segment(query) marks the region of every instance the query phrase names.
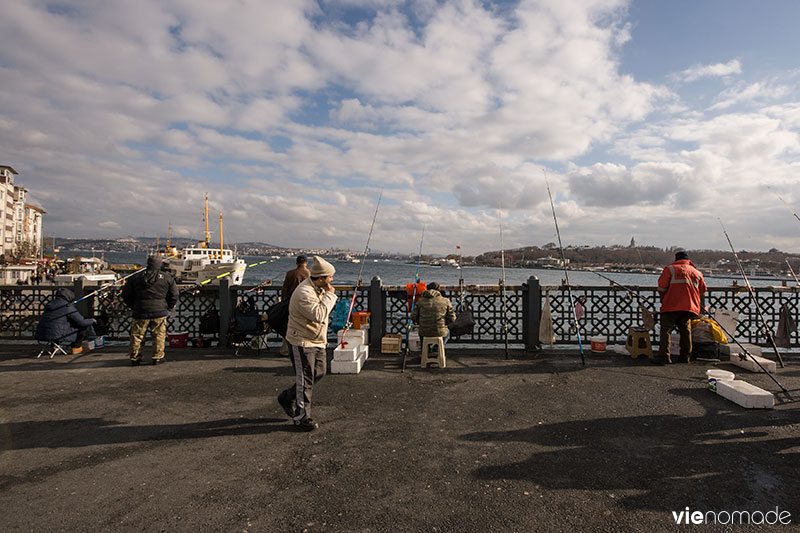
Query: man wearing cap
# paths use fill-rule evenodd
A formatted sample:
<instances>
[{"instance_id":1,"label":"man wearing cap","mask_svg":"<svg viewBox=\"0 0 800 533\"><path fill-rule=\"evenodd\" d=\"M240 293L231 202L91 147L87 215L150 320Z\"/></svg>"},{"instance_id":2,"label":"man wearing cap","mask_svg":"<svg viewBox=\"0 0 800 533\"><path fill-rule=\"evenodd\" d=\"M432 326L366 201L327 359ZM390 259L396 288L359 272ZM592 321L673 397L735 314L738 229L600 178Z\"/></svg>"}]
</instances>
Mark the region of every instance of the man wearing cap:
<instances>
[{"instance_id":1,"label":"man wearing cap","mask_svg":"<svg viewBox=\"0 0 800 533\"><path fill-rule=\"evenodd\" d=\"M286 339L289 346L290 356L296 375L296 382L278 396L278 401L284 410L293 420L296 426L305 431L312 431L318 427L311 417L312 390L315 383L325 376L327 364L326 348L329 316L337 300L332 284L335 268L323 258L316 256L310 270L310 277L301 282L291 296L289 307L289 316Z\"/></svg>"},{"instance_id":2,"label":"man wearing cap","mask_svg":"<svg viewBox=\"0 0 800 533\"><path fill-rule=\"evenodd\" d=\"M282 299L290 298L295 289L299 286L300 283L310 276L310 272L307 266L307 258L303 255L298 255L296 259L296 268L288 271L285 277L282 288Z\"/></svg>"},{"instance_id":3,"label":"man wearing cap","mask_svg":"<svg viewBox=\"0 0 800 533\"><path fill-rule=\"evenodd\" d=\"M659 353L655 363L660 364L671 364L670 347L670 332L677 327L680 337L680 362L688 363L691 357L692 345L690 321L699 316L701 309L701 299L707 288L702 274L689 259L688 254L684 251L678 251L672 264L664 268L658 280L658 291L661 301L660 318L661 316Z\"/></svg>"},{"instance_id":4,"label":"man wearing cap","mask_svg":"<svg viewBox=\"0 0 800 533\"><path fill-rule=\"evenodd\" d=\"M141 362L140 349L147 331L151 332L154 353L152 357L152 364L156 365L165 362L165 355L164 348L166 336L167 317L177 303L179 294L176 283L172 275L162 270L163 260L157 256L149 256L145 271L134 276L123 286L122 299L132 310L132 321L129 353L132 366L138 366Z\"/></svg>"}]
</instances>

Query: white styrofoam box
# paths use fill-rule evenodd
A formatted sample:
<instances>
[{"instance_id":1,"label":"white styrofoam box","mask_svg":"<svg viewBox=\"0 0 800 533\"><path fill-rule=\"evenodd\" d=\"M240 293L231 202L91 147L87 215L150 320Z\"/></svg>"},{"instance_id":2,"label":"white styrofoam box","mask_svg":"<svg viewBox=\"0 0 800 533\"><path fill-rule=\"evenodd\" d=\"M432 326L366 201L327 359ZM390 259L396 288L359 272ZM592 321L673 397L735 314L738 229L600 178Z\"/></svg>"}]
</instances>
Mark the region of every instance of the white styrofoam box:
<instances>
[{"instance_id":1,"label":"white styrofoam box","mask_svg":"<svg viewBox=\"0 0 800 533\"><path fill-rule=\"evenodd\" d=\"M720 355L731 356L732 354L743 353L742 348L738 347L740 346L734 342L730 342L727 344L720 344L719 349ZM762 347L753 344L743 343L742 342L742 346L749 352L753 355L762 356Z\"/></svg>"},{"instance_id":2,"label":"white styrofoam box","mask_svg":"<svg viewBox=\"0 0 800 533\"><path fill-rule=\"evenodd\" d=\"M754 357L766 371L771 373L776 372L777 368L776 363L773 361L753 354L752 357L744 354L733 354L730 359L730 363L748 370L752 372L762 372L762 370L753 359Z\"/></svg>"},{"instance_id":3,"label":"white styrofoam box","mask_svg":"<svg viewBox=\"0 0 800 533\"><path fill-rule=\"evenodd\" d=\"M363 329L358 330L354 329L348 329L345 335L346 347L350 347L361 344L367 344L367 331ZM344 330L339 330L337 333L337 340L338 344L341 344Z\"/></svg>"},{"instance_id":4,"label":"white styrofoam box","mask_svg":"<svg viewBox=\"0 0 800 533\"><path fill-rule=\"evenodd\" d=\"M773 394L760 388L741 380L734 380L732 381L718 381L716 385L717 389L716 393L741 406L747 408L774 408L774 398Z\"/></svg>"},{"instance_id":5,"label":"white styrofoam box","mask_svg":"<svg viewBox=\"0 0 800 533\"><path fill-rule=\"evenodd\" d=\"M359 346L359 356L363 356L365 360L368 359L369 355L369 346L366 344L364 344Z\"/></svg>"},{"instance_id":6,"label":"white styrofoam box","mask_svg":"<svg viewBox=\"0 0 800 533\"><path fill-rule=\"evenodd\" d=\"M335 359L331 361L331 374L358 374L362 368L367 356L366 351L361 351L359 357L352 361L338 360Z\"/></svg>"},{"instance_id":7,"label":"white styrofoam box","mask_svg":"<svg viewBox=\"0 0 800 533\"><path fill-rule=\"evenodd\" d=\"M343 348L338 344L333 353L333 361L354 361L358 359L361 353L360 349L360 345L354 345Z\"/></svg>"}]
</instances>

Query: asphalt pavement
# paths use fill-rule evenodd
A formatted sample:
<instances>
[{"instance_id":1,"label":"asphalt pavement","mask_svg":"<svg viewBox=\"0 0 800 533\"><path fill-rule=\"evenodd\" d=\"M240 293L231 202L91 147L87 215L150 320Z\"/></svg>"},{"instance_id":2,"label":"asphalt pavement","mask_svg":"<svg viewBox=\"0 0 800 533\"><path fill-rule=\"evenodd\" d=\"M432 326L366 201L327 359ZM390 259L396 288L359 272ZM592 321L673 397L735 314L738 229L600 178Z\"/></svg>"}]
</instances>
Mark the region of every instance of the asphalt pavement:
<instances>
[{"instance_id":1,"label":"asphalt pavement","mask_svg":"<svg viewBox=\"0 0 800 533\"><path fill-rule=\"evenodd\" d=\"M275 397L295 380L289 361L274 352L233 354L218 348L167 349L167 364L130 367L124 346L108 346L88 354L36 360L37 346L0 343L0 530L13 531L676 531L676 517L688 509L724 523L727 513L746 511L757 521L772 520L768 512L789 513L790 524L775 527L782 531L800 530L800 363L795 353L775 375L796 401L778 394L774 410L746 410L708 390L705 375L707 368L723 368L772 393L780 390L765 374L753 374L724 363L700 362L659 366L613 353L587 354L585 367L576 351L511 352L507 360L502 351L448 349L446 369L420 368L416 358L401 373L398 356L373 353L360 375L327 375L314 389L313 416L321 428L308 434L294 429ZM736 531L764 530L760 527L734 525Z\"/></svg>"}]
</instances>

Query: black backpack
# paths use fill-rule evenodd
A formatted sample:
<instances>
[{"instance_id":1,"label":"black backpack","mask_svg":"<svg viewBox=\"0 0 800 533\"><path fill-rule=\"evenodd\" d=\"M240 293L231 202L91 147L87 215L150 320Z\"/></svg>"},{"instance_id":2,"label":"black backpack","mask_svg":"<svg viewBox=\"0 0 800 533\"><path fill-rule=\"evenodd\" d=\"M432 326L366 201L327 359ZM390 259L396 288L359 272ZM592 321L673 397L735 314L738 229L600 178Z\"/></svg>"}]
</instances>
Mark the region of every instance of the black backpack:
<instances>
[{"instance_id":1,"label":"black backpack","mask_svg":"<svg viewBox=\"0 0 800 533\"><path fill-rule=\"evenodd\" d=\"M218 334L220 331L220 318L218 310L216 308L212 308L205 313L200 319L199 326L199 330L200 334Z\"/></svg>"},{"instance_id":2,"label":"black backpack","mask_svg":"<svg viewBox=\"0 0 800 533\"><path fill-rule=\"evenodd\" d=\"M287 298L274 304L266 310L267 318L267 322L271 328L284 338L287 334L289 315L289 299Z\"/></svg>"},{"instance_id":3,"label":"black backpack","mask_svg":"<svg viewBox=\"0 0 800 533\"><path fill-rule=\"evenodd\" d=\"M463 335L472 333L476 323L474 319L472 311L470 307L463 307L457 314L456 319L450 324L448 326L451 336L456 337Z\"/></svg>"}]
</instances>

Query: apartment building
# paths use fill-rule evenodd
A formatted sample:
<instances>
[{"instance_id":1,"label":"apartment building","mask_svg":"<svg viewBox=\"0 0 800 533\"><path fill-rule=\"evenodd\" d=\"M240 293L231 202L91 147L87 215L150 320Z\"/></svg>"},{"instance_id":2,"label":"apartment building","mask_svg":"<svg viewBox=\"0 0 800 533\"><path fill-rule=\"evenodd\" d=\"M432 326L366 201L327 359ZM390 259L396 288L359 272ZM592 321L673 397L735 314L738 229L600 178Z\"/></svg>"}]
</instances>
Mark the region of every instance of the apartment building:
<instances>
[{"instance_id":1,"label":"apartment building","mask_svg":"<svg viewBox=\"0 0 800 533\"><path fill-rule=\"evenodd\" d=\"M15 245L14 232L15 208L15 191L14 176L19 173L11 167L0 165L0 254L8 255L12 253Z\"/></svg>"},{"instance_id":2,"label":"apartment building","mask_svg":"<svg viewBox=\"0 0 800 533\"><path fill-rule=\"evenodd\" d=\"M43 216L46 212L42 208L27 203L27 189L14 183L14 177L19 173L10 166L0 165L0 253L9 256L13 254L23 242L28 242L36 246L37 252L41 253L43 242L43 233L42 228Z\"/></svg>"}]
</instances>

